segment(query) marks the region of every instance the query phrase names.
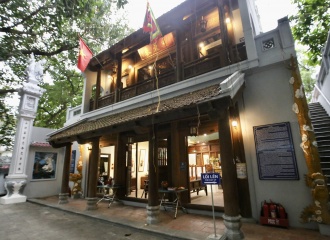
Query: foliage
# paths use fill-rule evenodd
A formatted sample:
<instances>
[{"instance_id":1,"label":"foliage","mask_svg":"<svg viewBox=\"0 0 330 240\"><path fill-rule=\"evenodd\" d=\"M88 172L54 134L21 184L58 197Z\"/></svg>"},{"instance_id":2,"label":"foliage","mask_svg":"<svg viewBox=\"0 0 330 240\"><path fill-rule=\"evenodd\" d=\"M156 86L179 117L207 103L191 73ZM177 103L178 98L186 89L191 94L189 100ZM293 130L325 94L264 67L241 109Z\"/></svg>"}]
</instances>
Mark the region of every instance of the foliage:
<instances>
[{"instance_id":1,"label":"foliage","mask_svg":"<svg viewBox=\"0 0 330 240\"><path fill-rule=\"evenodd\" d=\"M304 87L304 91L306 96L307 103L311 102L315 83L316 83L316 71L315 67L309 65L309 61L308 57L304 48L307 48L298 45L296 51L297 51L299 66L300 64L299 69L302 81Z\"/></svg>"},{"instance_id":2,"label":"foliage","mask_svg":"<svg viewBox=\"0 0 330 240\"><path fill-rule=\"evenodd\" d=\"M322 57L322 49L327 39L330 23L330 0L291 0L297 7L298 11L296 15L289 17L293 22L293 27L292 29L294 37L297 41L303 45L308 46L308 50L306 53L309 59L308 64L314 66L318 64Z\"/></svg>"},{"instance_id":3,"label":"foliage","mask_svg":"<svg viewBox=\"0 0 330 240\"><path fill-rule=\"evenodd\" d=\"M6 146L5 150L10 151L12 150L12 144L15 133L15 117L14 112L13 112L9 109L5 103L5 99L4 98L0 96L0 113L1 117L0 124L0 146Z\"/></svg>"},{"instance_id":4,"label":"foliage","mask_svg":"<svg viewBox=\"0 0 330 240\"><path fill-rule=\"evenodd\" d=\"M93 52L97 53L107 48L132 31L128 28L126 19L117 17L116 12L126 4L128 0L49 0L0 0L0 80L1 114L3 119L13 120L14 115L6 116L8 106L5 105L3 100L9 96L20 87L25 78L25 70L29 54L34 53L37 62L42 58L47 60L44 70L51 81L40 83L41 87L47 90L41 98L35 122L35 126L54 128L62 127L65 120L66 109L69 105L73 107L81 104L83 77L76 67L78 52L78 35L82 37ZM0 134L11 134L5 131L7 123L0 123Z\"/></svg>"}]
</instances>

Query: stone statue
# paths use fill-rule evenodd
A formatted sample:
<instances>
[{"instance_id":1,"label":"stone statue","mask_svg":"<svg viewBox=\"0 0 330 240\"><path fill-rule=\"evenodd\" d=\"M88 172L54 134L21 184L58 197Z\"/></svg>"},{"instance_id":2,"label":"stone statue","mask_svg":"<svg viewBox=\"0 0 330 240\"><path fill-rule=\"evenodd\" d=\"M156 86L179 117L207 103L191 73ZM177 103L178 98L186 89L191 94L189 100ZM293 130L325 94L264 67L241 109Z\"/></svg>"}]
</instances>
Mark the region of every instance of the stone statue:
<instances>
[{"instance_id":1,"label":"stone statue","mask_svg":"<svg viewBox=\"0 0 330 240\"><path fill-rule=\"evenodd\" d=\"M46 62L45 58L37 62L36 63L34 55L35 54L31 53L28 65L25 71L26 71L28 77L28 81L41 81L43 76L43 66Z\"/></svg>"}]
</instances>

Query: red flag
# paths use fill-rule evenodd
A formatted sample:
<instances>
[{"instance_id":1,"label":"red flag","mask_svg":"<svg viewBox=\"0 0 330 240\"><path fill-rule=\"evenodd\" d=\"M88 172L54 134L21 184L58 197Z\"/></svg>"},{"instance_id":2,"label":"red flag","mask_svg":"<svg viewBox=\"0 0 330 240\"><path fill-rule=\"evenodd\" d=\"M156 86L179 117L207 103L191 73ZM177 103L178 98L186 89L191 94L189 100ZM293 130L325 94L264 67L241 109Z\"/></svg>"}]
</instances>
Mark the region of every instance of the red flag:
<instances>
[{"instance_id":1,"label":"red flag","mask_svg":"<svg viewBox=\"0 0 330 240\"><path fill-rule=\"evenodd\" d=\"M84 72L89 63L90 59L93 57L93 53L92 52L81 38L79 40L79 53L77 67L83 72Z\"/></svg>"},{"instance_id":2,"label":"red flag","mask_svg":"<svg viewBox=\"0 0 330 240\"><path fill-rule=\"evenodd\" d=\"M154 16L150 6L148 1L147 3L147 8L143 26L143 31L145 32L149 32L150 34L150 42L153 43L157 41L162 35L159 27Z\"/></svg>"}]
</instances>

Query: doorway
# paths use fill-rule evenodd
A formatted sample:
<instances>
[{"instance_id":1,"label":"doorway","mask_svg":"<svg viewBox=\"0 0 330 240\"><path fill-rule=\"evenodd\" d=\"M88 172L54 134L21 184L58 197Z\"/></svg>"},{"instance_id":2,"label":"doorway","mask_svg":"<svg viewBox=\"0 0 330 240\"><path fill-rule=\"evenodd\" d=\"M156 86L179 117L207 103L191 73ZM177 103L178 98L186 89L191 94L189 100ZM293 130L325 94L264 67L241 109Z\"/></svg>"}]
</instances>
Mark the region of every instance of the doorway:
<instances>
[{"instance_id":1,"label":"doorway","mask_svg":"<svg viewBox=\"0 0 330 240\"><path fill-rule=\"evenodd\" d=\"M138 142L131 144L131 164L128 164L128 159L126 161L126 167L130 167L131 171L126 172L131 175L128 181L129 187L130 190L126 193L127 197L138 198L147 198L148 194L147 193L147 186L146 186L148 179L148 173L149 155L148 157L149 149L149 144L148 140L143 142ZM130 154L127 153L126 156L128 157Z\"/></svg>"},{"instance_id":2,"label":"doorway","mask_svg":"<svg viewBox=\"0 0 330 240\"><path fill-rule=\"evenodd\" d=\"M211 168L213 172L219 173L221 177L222 173L219 139L218 131L210 131L206 129L196 136L188 136L188 149L189 171L189 180L190 202L191 204L212 206L212 191L213 193L213 198L214 206L224 207L223 194L222 184L216 185L203 185L201 179L201 173L206 173L206 168Z\"/></svg>"}]
</instances>

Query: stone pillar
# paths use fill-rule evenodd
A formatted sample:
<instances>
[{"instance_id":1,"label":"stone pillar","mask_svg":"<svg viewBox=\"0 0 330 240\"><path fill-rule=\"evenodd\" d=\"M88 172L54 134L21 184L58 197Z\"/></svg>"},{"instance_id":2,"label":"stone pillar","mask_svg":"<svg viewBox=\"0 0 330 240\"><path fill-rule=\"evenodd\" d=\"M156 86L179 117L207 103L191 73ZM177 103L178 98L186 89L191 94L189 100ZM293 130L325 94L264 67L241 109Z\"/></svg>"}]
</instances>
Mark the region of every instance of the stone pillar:
<instances>
[{"instance_id":1,"label":"stone pillar","mask_svg":"<svg viewBox=\"0 0 330 240\"><path fill-rule=\"evenodd\" d=\"M157 126L153 125L151 130L149 134L149 159L148 163L149 175L148 196L147 217L147 223L150 224L158 223L159 221L159 213L160 209L158 195L158 161L157 157L158 153L157 138Z\"/></svg>"},{"instance_id":2,"label":"stone pillar","mask_svg":"<svg viewBox=\"0 0 330 240\"><path fill-rule=\"evenodd\" d=\"M92 141L92 148L91 157L89 162L88 179L88 184L87 188L88 188L86 200L87 200L87 205L86 210L93 210L97 209L97 204L96 206L97 201L96 190L97 184L98 170L99 150L99 138L94 138Z\"/></svg>"},{"instance_id":3,"label":"stone pillar","mask_svg":"<svg viewBox=\"0 0 330 240\"><path fill-rule=\"evenodd\" d=\"M69 189L69 184L70 170L71 152L71 143L66 145L64 161L63 168L63 174L62 179L61 192L59 195L59 204L63 204L68 203Z\"/></svg>"},{"instance_id":4,"label":"stone pillar","mask_svg":"<svg viewBox=\"0 0 330 240\"><path fill-rule=\"evenodd\" d=\"M244 233L240 230L241 226L241 220L238 196L237 176L236 169L236 165L233 154L233 149L231 135L231 121L228 108L223 111L219 120L220 152L221 157L222 175L222 184L224 196L224 213L223 217L226 228L225 234L228 239L233 240L244 239Z\"/></svg>"},{"instance_id":5,"label":"stone pillar","mask_svg":"<svg viewBox=\"0 0 330 240\"><path fill-rule=\"evenodd\" d=\"M29 60L29 64L26 70L27 76L27 81L23 83L23 87L19 91L19 95L21 96L17 119L18 121L13 152L13 156L9 170L9 174L6 178L5 183L5 187L7 191L7 195L0 198L0 204L7 204L25 202L27 197L23 195L23 191L27 183L26 166L28 157L32 126L37 112L38 102L44 90L37 85L43 76L43 67L44 61L35 62L35 59L32 53Z\"/></svg>"}]
</instances>

